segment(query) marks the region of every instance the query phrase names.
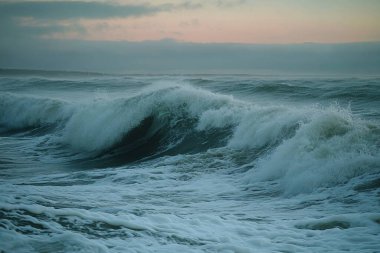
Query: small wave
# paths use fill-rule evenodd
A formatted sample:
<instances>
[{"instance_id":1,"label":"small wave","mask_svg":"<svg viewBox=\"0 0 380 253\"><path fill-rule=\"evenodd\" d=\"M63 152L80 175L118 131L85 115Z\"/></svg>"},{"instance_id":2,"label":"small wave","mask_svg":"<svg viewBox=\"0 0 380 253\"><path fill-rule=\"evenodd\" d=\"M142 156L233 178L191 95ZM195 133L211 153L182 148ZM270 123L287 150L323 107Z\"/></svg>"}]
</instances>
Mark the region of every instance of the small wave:
<instances>
[{"instance_id":1,"label":"small wave","mask_svg":"<svg viewBox=\"0 0 380 253\"><path fill-rule=\"evenodd\" d=\"M0 95L0 125L4 130L31 129L54 124L65 121L71 116L73 109L69 104L63 101L46 98L41 98L26 96L19 96L11 94Z\"/></svg>"},{"instance_id":2,"label":"small wave","mask_svg":"<svg viewBox=\"0 0 380 253\"><path fill-rule=\"evenodd\" d=\"M379 224L380 215L376 213L362 213L360 214L352 214L338 215L326 218L309 220L301 222L295 225L296 228L300 229L321 230L325 230L337 228L342 229L348 229L358 227L375 227Z\"/></svg>"}]
</instances>

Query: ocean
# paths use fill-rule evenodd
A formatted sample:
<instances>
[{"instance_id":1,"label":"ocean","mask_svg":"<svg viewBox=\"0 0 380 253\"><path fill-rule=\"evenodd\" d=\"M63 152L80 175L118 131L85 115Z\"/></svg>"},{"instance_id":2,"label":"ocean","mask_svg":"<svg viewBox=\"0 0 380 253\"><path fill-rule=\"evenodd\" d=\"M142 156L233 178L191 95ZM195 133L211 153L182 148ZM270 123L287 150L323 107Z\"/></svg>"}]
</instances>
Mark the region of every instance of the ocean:
<instances>
[{"instance_id":1,"label":"ocean","mask_svg":"<svg viewBox=\"0 0 380 253\"><path fill-rule=\"evenodd\" d=\"M0 252L236 252L380 252L380 77L353 78L332 76L208 75L108 75L68 72L0 71Z\"/></svg>"}]
</instances>

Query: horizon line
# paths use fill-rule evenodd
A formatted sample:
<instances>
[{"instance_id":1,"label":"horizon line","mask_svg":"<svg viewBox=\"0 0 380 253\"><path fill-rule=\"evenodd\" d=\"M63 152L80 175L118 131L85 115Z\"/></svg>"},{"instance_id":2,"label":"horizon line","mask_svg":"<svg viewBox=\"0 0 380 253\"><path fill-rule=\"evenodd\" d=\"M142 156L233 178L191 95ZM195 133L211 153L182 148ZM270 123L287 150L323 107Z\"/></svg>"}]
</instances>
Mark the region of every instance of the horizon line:
<instances>
[{"instance_id":1,"label":"horizon line","mask_svg":"<svg viewBox=\"0 0 380 253\"><path fill-rule=\"evenodd\" d=\"M368 41L358 41L336 42L314 42L310 41L300 42L276 43L266 43L244 42L203 42L178 40L173 38L165 38L154 40L101 40L79 39L65 39L61 38L57 39L53 38L37 38L41 41L65 41L78 42L113 43L132 43L136 44L141 43L156 43L163 42L183 44L210 45L208 44L227 45L239 45L250 46L248 45L257 46L275 46L310 45L341 45L364 44L380 44L380 40Z\"/></svg>"},{"instance_id":2,"label":"horizon line","mask_svg":"<svg viewBox=\"0 0 380 253\"><path fill-rule=\"evenodd\" d=\"M35 75L45 76L42 74L53 75L65 75L67 76L71 74L81 76L166 76L164 75L171 76L254 76L277 77L281 76L296 77L337 77L354 78L367 77L380 78L380 74L363 74L341 73L293 73L289 72L277 73L264 73L264 71L255 73L251 72L252 73L219 73L191 72L187 73L171 72L125 72L113 72L115 73L107 72L86 71L78 70L51 69L25 68L8 68L0 67L0 76L15 75L15 74L28 75L37 74Z\"/></svg>"}]
</instances>

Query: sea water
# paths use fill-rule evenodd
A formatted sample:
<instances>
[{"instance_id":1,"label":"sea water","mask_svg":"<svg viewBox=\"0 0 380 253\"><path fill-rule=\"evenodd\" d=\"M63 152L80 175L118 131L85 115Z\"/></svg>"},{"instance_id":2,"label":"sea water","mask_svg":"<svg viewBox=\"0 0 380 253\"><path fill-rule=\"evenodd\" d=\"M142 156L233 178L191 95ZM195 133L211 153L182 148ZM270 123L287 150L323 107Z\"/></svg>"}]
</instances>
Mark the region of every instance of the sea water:
<instances>
[{"instance_id":1,"label":"sea water","mask_svg":"<svg viewBox=\"0 0 380 253\"><path fill-rule=\"evenodd\" d=\"M185 76L109 75L37 72L2 72L0 78L0 252L253 252L380 252L380 79L373 77L354 78L340 77L295 77L232 75L191 75Z\"/></svg>"}]
</instances>

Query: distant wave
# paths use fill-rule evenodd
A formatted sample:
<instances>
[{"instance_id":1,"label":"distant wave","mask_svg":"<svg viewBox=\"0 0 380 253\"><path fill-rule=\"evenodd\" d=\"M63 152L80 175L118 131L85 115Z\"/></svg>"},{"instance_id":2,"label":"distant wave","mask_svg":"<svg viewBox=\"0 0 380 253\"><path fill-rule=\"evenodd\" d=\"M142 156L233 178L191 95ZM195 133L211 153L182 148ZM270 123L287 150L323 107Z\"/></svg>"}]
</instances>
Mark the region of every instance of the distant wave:
<instances>
[{"instance_id":1,"label":"distant wave","mask_svg":"<svg viewBox=\"0 0 380 253\"><path fill-rule=\"evenodd\" d=\"M0 76L24 76L28 77L33 76L45 76L43 77L50 76L59 77L59 76L63 77L72 76L103 76L107 74L105 74L96 72L80 71L73 71L55 70L57 71L52 70L48 70L26 69L6 69L0 68Z\"/></svg>"}]
</instances>

